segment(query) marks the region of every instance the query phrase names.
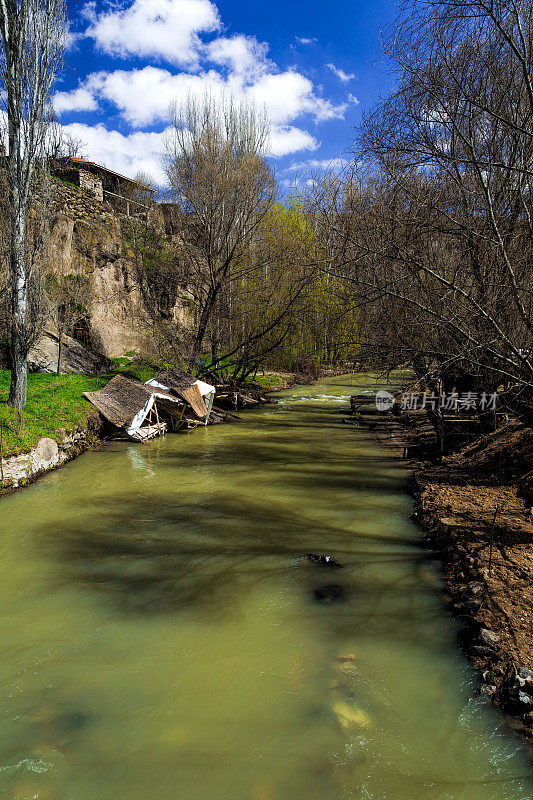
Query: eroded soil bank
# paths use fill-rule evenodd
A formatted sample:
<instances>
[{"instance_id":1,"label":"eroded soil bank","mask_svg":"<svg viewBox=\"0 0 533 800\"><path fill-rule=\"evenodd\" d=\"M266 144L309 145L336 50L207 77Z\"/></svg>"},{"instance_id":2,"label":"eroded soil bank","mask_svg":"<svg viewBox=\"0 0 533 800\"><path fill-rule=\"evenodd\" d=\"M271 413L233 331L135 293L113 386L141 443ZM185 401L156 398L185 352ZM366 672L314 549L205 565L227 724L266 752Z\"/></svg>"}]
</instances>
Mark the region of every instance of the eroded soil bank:
<instances>
[{"instance_id":1,"label":"eroded soil bank","mask_svg":"<svg viewBox=\"0 0 533 800\"><path fill-rule=\"evenodd\" d=\"M533 429L516 419L492 434L484 436L437 464L429 460L411 460L407 462L412 470L410 486L415 503L414 517L429 545L436 550L441 558L449 606L458 623L459 640L477 669L481 684L480 691L506 712L512 728L527 739L533 755L533 527L532 513L523 476L533 469ZM402 416L384 415L361 421L372 427L381 443L401 459L410 440L410 430Z\"/></svg>"}]
</instances>

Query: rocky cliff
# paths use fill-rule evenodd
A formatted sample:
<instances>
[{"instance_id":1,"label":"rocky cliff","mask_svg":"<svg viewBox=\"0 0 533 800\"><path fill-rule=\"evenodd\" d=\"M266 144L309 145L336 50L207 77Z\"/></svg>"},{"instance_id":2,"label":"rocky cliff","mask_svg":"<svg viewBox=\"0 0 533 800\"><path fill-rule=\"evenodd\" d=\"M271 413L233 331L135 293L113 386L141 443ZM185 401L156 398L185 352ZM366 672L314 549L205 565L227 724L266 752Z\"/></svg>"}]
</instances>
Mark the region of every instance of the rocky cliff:
<instances>
[{"instance_id":1,"label":"rocky cliff","mask_svg":"<svg viewBox=\"0 0 533 800\"><path fill-rule=\"evenodd\" d=\"M50 270L67 274L84 274L89 280L89 297L86 316L88 345L108 357L120 356L129 351L142 351L146 334L147 314L137 273L134 255L125 245L120 219L109 205L98 201L85 189L67 185L57 180L52 180L50 236Z\"/></svg>"}]
</instances>

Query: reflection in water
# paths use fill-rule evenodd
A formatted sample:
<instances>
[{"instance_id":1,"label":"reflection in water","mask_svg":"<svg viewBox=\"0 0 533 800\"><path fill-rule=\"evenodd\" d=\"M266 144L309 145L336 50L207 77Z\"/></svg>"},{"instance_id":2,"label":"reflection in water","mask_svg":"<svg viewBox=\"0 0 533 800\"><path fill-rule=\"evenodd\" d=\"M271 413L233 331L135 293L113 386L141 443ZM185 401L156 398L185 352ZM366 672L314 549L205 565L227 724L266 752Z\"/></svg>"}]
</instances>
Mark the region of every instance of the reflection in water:
<instances>
[{"instance_id":1,"label":"reflection in water","mask_svg":"<svg viewBox=\"0 0 533 800\"><path fill-rule=\"evenodd\" d=\"M496 714L476 697L472 672L454 646L454 632L441 604L438 575L409 521L410 503L403 491L404 473L386 460L364 433L339 423L353 388L348 379L334 379L285 394L278 405L247 414L239 425L218 426L141 445L117 443L83 457L20 494L3 500L5 530L1 543L3 619L0 739L0 787L7 798L21 798L209 800L384 799L527 800L532 788L527 762L519 743L502 734ZM300 558L306 553L329 553L344 566L336 571Z\"/></svg>"}]
</instances>

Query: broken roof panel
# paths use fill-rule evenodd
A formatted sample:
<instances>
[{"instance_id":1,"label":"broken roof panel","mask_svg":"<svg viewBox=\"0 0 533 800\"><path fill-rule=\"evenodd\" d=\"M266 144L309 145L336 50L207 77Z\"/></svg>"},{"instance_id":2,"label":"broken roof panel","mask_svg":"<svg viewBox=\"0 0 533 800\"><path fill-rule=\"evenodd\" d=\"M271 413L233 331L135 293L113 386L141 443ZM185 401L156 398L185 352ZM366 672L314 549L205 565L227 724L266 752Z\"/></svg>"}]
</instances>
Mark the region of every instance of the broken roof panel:
<instances>
[{"instance_id":1,"label":"broken roof panel","mask_svg":"<svg viewBox=\"0 0 533 800\"><path fill-rule=\"evenodd\" d=\"M155 401L159 400L162 406L170 413L177 414L179 409L182 405L176 397L158 387L156 391L151 386L120 376L115 376L106 386L97 391L83 393L105 418L117 427L125 429L130 435L141 426Z\"/></svg>"},{"instance_id":2,"label":"broken roof panel","mask_svg":"<svg viewBox=\"0 0 533 800\"><path fill-rule=\"evenodd\" d=\"M160 374L155 378L148 381L146 385L157 387L161 389L172 393L182 398L190 405L197 417L201 419L206 419L209 412L203 398L202 386L209 386L198 381L192 376L182 370L175 368ZM211 388L214 393L214 387Z\"/></svg>"}]
</instances>

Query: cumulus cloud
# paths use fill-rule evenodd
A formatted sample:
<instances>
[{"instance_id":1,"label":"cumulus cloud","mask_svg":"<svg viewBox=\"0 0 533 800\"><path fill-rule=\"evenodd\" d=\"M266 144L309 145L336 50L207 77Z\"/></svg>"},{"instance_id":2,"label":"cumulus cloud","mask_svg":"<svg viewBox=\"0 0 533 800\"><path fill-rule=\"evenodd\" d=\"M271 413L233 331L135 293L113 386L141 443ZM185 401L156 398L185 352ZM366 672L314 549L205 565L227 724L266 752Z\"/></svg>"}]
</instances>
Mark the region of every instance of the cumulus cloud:
<instances>
[{"instance_id":1,"label":"cumulus cloud","mask_svg":"<svg viewBox=\"0 0 533 800\"><path fill-rule=\"evenodd\" d=\"M299 172L313 170L336 171L341 169L348 163L346 159L339 157L335 157L330 159L312 159L302 162L295 162L283 170L284 173L295 172Z\"/></svg>"},{"instance_id":2,"label":"cumulus cloud","mask_svg":"<svg viewBox=\"0 0 533 800\"><path fill-rule=\"evenodd\" d=\"M207 57L209 61L227 68L238 75L244 75L251 76L265 71L270 64L267 59L268 44L259 42L255 37L240 35L236 35L232 37L219 37L213 40L207 47Z\"/></svg>"},{"instance_id":3,"label":"cumulus cloud","mask_svg":"<svg viewBox=\"0 0 533 800\"><path fill-rule=\"evenodd\" d=\"M82 111L92 111L97 109L97 102L93 92L88 86L81 86L76 89L69 92L58 92L54 95L53 102L55 111L60 114L65 112Z\"/></svg>"},{"instance_id":4,"label":"cumulus cloud","mask_svg":"<svg viewBox=\"0 0 533 800\"><path fill-rule=\"evenodd\" d=\"M57 92L53 102L58 113L108 111L109 104L134 129L168 125L170 106L179 105L191 97L203 97L207 92L216 99L231 96L237 101L250 101L261 111L264 107L271 124L270 155L277 157L306 150L316 150L319 144L315 136L300 125L302 117L311 117L315 123L344 117L348 102L337 104L322 96L310 79L294 68L281 69L268 58L268 45L244 34L222 35L218 9L212 0L117 0L108 3L103 11L91 0L82 9L84 31L73 36L93 38L97 49L116 57L152 59L152 64L127 64L125 68L90 73L74 90ZM72 135L86 142L90 157L130 176L140 169L152 173L157 180L163 179L160 161L163 150L163 134L135 130L127 136L102 124L91 126L79 122L66 126ZM315 38L295 37L301 45L314 44ZM209 41L201 36L214 32L218 34ZM158 60L177 67L173 69L153 62ZM349 102L358 102L350 95Z\"/></svg>"},{"instance_id":5,"label":"cumulus cloud","mask_svg":"<svg viewBox=\"0 0 533 800\"><path fill-rule=\"evenodd\" d=\"M162 158L165 151L165 139L167 131L161 133L145 132L138 131L125 135L115 130L109 130L102 123L92 126L82 123L73 123L62 127L66 132L82 143L82 151L86 157L95 161L119 173L133 178L139 172L145 173L154 179L158 185L163 185L165 181L165 175L162 163Z\"/></svg>"},{"instance_id":6,"label":"cumulus cloud","mask_svg":"<svg viewBox=\"0 0 533 800\"><path fill-rule=\"evenodd\" d=\"M333 63L329 63L325 65L329 69L343 82L347 82L354 79L356 76L352 73L347 73L341 69L336 67Z\"/></svg>"},{"instance_id":7,"label":"cumulus cloud","mask_svg":"<svg viewBox=\"0 0 533 800\"><path fill-rule=\"evenodd\" d=\"M231 94L238 100L252 101L261 110L264 106L272 125L286 125L304 113L311 113L317 122L335 118L342 118L346 109L346 104L335 105L329 101L316 96L311 80L291 69L277 73L260 73L248 81L245 75L234 72L225 77L214 69L197 74L184 72L176 74L158 67L149 66L142 69L120 70L91 74L75 92L80 93L80 89L86 90L94 98L100 97L114 104L130 124L138 126L167 120L171 103L181 104L189 97L202 97L208 92L216 97ZM68 107L69 93L61 93L60 102L66 111ZM72 102L75 109L75 98Z\"/></svg>"},{"instance_id":8,"label":"cumulus cloud","mask_svg":"<svg viewBox=\"0 0 533 800\"><path fill-rule=\"evenodd\" d=\"M273 126L271 132L268 150L268 154L274 157L279 157L304 150L316 150L319 146L319 142L306 131L294 126Z\"/></svg>"},{"instance_id":9,"label":"cumulus cloud","mask_svg":"<svg viewBox=\"0 0 533 800\"><path fill-rule=\"evenodd\" d=\"M73 123L63 126L63 130L81 143L83 155L119 173L132 178L139 172L147 173L159 185L164 185L166 181L163 161L166 150L165 143L171 132L170 127L159 133L138 131L125 135L116 130L108 129L103 123L93 126L82 123ZM306 149L311 150L315 149L320 145L309 133L294 126L273 127L268 148L268 155L279 157Z\"/></svg>"},{"instance_id":10,"label":"cumulus cloud","mask_svg":"<svg viewBox=\"0 0 533 800\"><path fill-rule=\"evenodd\" d=\"M91 22L84 35L92 38L100 49L112 56L125 56L129 55L160 58L172 63L191 67L198 64L198 53L202 46L199 34L213 32L220 28L220 19L217 7L209 0L136 0L127 7L112 7L108 10L97 13L93 3L85 6L85 14Z\"/></svg>"}]
</instances>

